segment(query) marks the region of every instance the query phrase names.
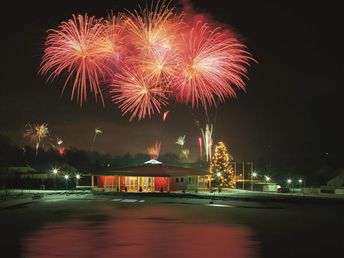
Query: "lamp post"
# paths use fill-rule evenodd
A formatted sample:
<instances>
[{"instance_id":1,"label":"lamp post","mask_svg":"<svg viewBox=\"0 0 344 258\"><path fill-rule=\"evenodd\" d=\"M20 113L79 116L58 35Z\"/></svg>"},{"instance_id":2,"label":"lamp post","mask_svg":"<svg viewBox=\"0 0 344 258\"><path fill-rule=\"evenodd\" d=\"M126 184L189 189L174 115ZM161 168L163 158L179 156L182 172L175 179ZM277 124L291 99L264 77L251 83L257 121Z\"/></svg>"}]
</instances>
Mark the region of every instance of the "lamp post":
<instances>
[{"instance_id":1,"label":"lamp post","mask_svg":"<svg viewBox=\"0 0 344 258\"><path fill-rule=\"evenodd\" d=\"M289 177L289 179L287 179L287 183L288 189L289 187L292 191L291 187L292 181Z\"/></svg>"},{"instance_id":2,"label":"lamp post","mask_svg":"<svg viewBox=\"0 0 344 258\"><path fill-rule=\"evenodd\" d=\"M271 181L271 177L269 176L265 176L265 180L266 182L270 182Z\"/></svg>"},{"instance_id":3,"label":"lamp post","mask_svg":"<svg viewBox=\"0 0 344 258\"><path fill-rule=\"evenodd\" d=\"M253 191L253 178L256 178L257 177L257 173L256 172L252 172L254 173L251 173L251 191Z\"/></svg>"},{"instance_id":4,"label":"lamp post","mask_svg":"<svg viewBox=\"0 0 344 258\"><path fill-rule=\"evenodd\" d=\"M68 184L69 176L67 173L64 177L66 186L66 191L68 188Z\"/></svg>"},{"instance_id":5,"label":"lamp post","mask_svg":"<svg viewBox=\"0 0 344 258\"><path fill-rule=\"evenodd\" d=\"M52 171L52 172L54 176L54 180L55 190L57 189L56 177L59 171L57 168L53 168Z\"/></svg>"},{"instance_id":6,"label":"lamp post","mask_svg":"<svg viewBox=\"0 0 344 258\"><path fill-rule=\"evenodd\" d=\"M304 180L300 179L298 180L299 186L301 188L303 181Z\"/></svg>"},{"instance_id":7,"label":"lamp post","mask_svg":"<svg viewBox=\"0 0 344 258\"><path fill-rule=\"evenodd\" d=\"M76 176L76 188L78 186L78 182L81 177L80 174L76 174L75 178Z\"/></svg>"},{"instance_id":8,"label":"lamp post","mask_svg":"<svg viewBox=\"0 0 344 258\"><path fill-rule=\"evenodd\" d=\"M242 184L243 190L245 190L245 163L244 161L242 165L243 165L242 172L243 170Z\"/></svg>"},{"instance_id":9,"label":"lamp post","mask_svg":"<svg viewBox=\"0 0 344 258\"><path fill-rule=\"evenodd\" d=\"M301 194L303 192L302 189L303 180L301 179L298 180L300 190Z\"/></svg>"},{"instance_id":10,"label":"lamp post","mask_svg":"<svg viewBox=\"0 0 344 258\"><path fill-rule=\"evenodd\" d=\"M216 174L218 178L218 184L219 182L218 191L219 193L221 190L221 184L222 180L221 179L222 173L221 172L217 172Z\"/></svg>"}]
</instances>

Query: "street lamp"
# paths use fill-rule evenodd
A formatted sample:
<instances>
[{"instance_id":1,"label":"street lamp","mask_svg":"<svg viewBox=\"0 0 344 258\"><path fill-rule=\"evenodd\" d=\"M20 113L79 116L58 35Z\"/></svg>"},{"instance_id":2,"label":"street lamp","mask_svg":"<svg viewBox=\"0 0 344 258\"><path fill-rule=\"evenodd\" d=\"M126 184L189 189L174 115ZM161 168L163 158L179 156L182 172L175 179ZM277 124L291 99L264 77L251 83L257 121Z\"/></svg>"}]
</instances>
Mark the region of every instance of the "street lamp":
<instances>
[{"instance_id":1,"label":"street lamp","mask_svg":"<svg viewBox=\"0 0 344 258\"><path fill-rule=\"evenodd\" d=\"M67 173L65 176L64 174L64 178L66 183L66 191L68 187L68 185L69 176Z\"/></svg>"},{"instance_id":2,"label":"street lamp","mask_svg":"<svg viewBox=\"0 0 344 258\"><path fill-rule=\"evenodd\" d=\"M55 190L57 189L56 177L59 171L59 169L58 168L54 168L53 167L52 172L54 176L54 180Z\"/></svg>"},{"instance_id":3,"label":"street lamp","mask_svg":"<svg viewBox=\"0 0 344 258\"><path fill-rule=\"evenodd\" d=\"M301 191L302 187L303 180L301 179L298 180L300 190L302 193L302 189Z\"/></svg>"},{"instance_id":4,"label":"street lamp","mask_svg":"<svg viewBox=\"0 0 344 258\"><path fill-rule=\"evenodd\" d=\"M221 172L217 172L216 174L218 178L218 184L219 184L218 189L219 193L221 190L221 186L222 182L221 178L222 174Z\"/></svg>"},{"instance_id":5,"label":"street lamp","mask_svg":"<svg viewBox=\"0 0 344 258\"><path fill-rule=\"evenodd\" d=\"M256 172L252 172L254 173L251 173L251 191L253 191L253 178L256 178L258 174Z\"/></svg>"},{"instance_id":6,"label":"street lamp","mask_svg":"<svg viewBox=\"0 0 344 258\"><path fill-rule=\"evenodd\" d=\"M287 182L288 188L291 188L292 181L289 177L289 179L287 179Z\"/></svg>"},{"instance_id":7,"label":"street lamp","mask_svg":"<svg viewBox=\"0 0 344 258\"><path fill-rule=\"evenodd\" d=\"M271 178L270 176L265 176L265 180L266 182L270 182Z\"/></svg>"},{"instance_id":8,"label":"street lamp","mask_svg":"<svg viewBox=\"0 0 344 258\"><path fill-rule=\"evenodd\" d=\"M76 176L76 188L78 185L78 180L81 178L80 174L76 174L75 178Z\"/></svg>"}]
</instances>

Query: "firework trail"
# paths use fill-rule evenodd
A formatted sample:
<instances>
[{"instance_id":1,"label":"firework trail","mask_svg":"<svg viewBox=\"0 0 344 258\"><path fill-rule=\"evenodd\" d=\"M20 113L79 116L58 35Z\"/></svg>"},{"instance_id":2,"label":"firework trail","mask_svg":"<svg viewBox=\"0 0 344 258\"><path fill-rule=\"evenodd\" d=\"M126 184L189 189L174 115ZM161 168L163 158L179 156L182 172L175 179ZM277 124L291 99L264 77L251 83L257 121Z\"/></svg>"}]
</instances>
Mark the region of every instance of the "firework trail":
<instances>
[{"instance_id":1,"label":"firework trail","mask_svg":"<svg viewBox=\"0 0 344 258\"><path fill-rule=\"evenodd\" d=\"M165 111L163 114L163 121L166 121L169 111Z\"/></svg>"},{"instance_id":2,"label":"firework trail","mask_svg":"<svg viewBox=\"0 0 344 258\"><path fill-rule=\"evenodd\" d=\"M102 132L101 128L95 128L94 132L94 136L93 138L91 147L91 151L93 151L95 143L97 136L103 134L103 130Z\"/></svg>"},{"instance_id":3,"label":"firework trail","mask_svg":"<svg viewBox=\"0 0 344 258\"><path fill-rule=\"evenodd\" d=\"M161 142L156 142L154 145L148 148L147 147L147 151L150 156L152 160L157 160L160 154L161 146Z\"/></svg>"},{"instance_id":4,"label":"firework trail","mask_svg":"<svg viewBox=\"0 0 344 258\"><path fill-rule=\"evenodd\" d=\"M212 150L213 140L212 136L213 132L213 124L206 124L205 130L201 129L201 131L203 139L205 152L206 161L210 161L212 156Z\"/></svg>"},{"instance_id":5,"label":"firework trail","mask_svg":"<svg viewBox=\"0 0 344 258\"><path fill-rule=\"evenodd\" d=\"M38 150L44 139L49 135L49 131L47 126L48 125L44 123L42 124L36 124L30 125L32 124L28 124L24 127L26 127L24 134L24 137L29 139L29 141L35 144L36 156L38 155Z\"/></svg>"},{"instance_id":6,"label":"firework trail","mask_svg":"<svg viewBox=\"0 0 344 258\"><path fill-rule=\"evenodd\" d=\"M198 140L199 149L200 157L201 161L203 158L203 150L202 141L202 137L199 137Z\"/></svg>"}]
</instances>

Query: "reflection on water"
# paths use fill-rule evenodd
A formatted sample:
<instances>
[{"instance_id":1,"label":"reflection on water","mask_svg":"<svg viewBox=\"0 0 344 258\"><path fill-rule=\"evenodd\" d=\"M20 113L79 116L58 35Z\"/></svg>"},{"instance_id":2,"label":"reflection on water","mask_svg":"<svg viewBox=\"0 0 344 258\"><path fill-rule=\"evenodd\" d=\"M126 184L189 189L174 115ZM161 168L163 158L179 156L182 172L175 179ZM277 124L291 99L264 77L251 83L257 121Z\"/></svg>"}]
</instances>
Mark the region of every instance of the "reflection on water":
<instances>
[{"instance_id":1,"label":"reflection on water","mask_svg":"<svg viewBox=\"0 0 344 258\"><path fill-rule=\"evenodd\" d=\"M101 223L90 223L89 221L74 219L59 224L47 225L31 235L24 240L24 256L27 257L190 257L225 257L238 258L253 257L254 253L254 244L251 239L253 234L246 228L236 225L235 226L215 224L184 224L177 220L169 219L162 217L152 217L142 218L129 218L123 219L111 218Z\"/></svg>"}]
</instances>

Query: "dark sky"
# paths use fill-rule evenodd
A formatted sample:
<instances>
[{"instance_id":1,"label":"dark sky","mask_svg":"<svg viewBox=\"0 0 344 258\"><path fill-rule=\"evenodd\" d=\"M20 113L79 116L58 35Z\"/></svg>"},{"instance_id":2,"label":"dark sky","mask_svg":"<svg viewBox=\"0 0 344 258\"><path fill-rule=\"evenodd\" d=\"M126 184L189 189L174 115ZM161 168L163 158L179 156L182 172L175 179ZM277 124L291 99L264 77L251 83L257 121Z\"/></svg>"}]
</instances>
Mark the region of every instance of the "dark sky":
<instances>
[{"instance_id":1,"label":"dark sky","mask_svg":"<svg viewBox=\"0 0 344 258\"><path fill-rule=\"evenodd\" d=\"M192 0L196 12L205 12L216 21L230 26L239 32L250 51L259 62L250 68L247 84L247 93L240 93L237 99L230 100L218 107L216 123L215 140L223 140L238 160L253 160L266 156L269 148L273 158L308 155L320 156L327 152L332 156L343 152L344 113L343 104L343 20L340 6L334 2L326 1L321 3L298 1L236 1L224 0L198 1ZM196 140L200 132L193 119L199 120L203 127L206 122L206 116L202 110L191 111L188 107L181 105L171 106L168 121L163 123L160 116L138 122L130 122L128 117L122 118L117 107L108 103L105 108L91 100L81 109L76 102L71 102L68 93L60 98L61 86L56 83L46 83L45 79L37 75L47 29L55 27L63 20L67 20L74 13L87 13L98 17L106 15L109 10L122 11L126 8L131 10L144 1L114 0L44 1L9 1L2 3L1 71L0 104L1 127L0 132L11 136L15 142L21 143L25 123L44 122L48 123L51 134L62 138L66 144L82 148L89 149L94 127L101 127L105 133L97 140L96 150L113 154L118 154L142 152L156 140L162 140L162 152L173 151L177 152L178 148L174 143L177 137L184 134L193 157L197 156ZM216 111L212 110L209 117L215 117Z\"/></svg>"}]
</instances>

